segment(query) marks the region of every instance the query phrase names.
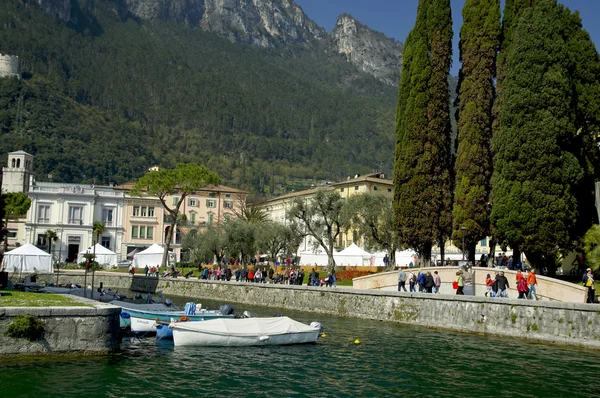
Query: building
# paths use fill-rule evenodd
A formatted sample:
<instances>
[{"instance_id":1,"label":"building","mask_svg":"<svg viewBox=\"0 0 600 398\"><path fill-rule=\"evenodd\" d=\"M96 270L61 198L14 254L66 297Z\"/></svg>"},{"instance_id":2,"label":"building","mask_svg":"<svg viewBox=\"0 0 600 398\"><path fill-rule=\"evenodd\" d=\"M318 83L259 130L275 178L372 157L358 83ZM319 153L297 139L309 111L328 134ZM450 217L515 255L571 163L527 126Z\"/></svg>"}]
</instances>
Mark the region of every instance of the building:
<instances>
[{"instance_id":1,"label":"building","mask_svg":"<svg viewBox=\"0 0 600 398\"><path fill-rule=\"evenodd\" d=\"M9 77L18 77L18 58L17 56L1 54L0 52L0 78Z\"/></svg>"},{"instance_id":2,"label":"building","mask_svg":"<svg viewBox=\"0 0 600 398\"><path fill-rule=\"evenodd\" d=\"M13 192L22 192L27 193L33 181L34 174L33 171L33 156L21 150L20 151L10 152L8 155L8 161L7 166L2 168L2 193Z\"/></svg>"}]
</instances>

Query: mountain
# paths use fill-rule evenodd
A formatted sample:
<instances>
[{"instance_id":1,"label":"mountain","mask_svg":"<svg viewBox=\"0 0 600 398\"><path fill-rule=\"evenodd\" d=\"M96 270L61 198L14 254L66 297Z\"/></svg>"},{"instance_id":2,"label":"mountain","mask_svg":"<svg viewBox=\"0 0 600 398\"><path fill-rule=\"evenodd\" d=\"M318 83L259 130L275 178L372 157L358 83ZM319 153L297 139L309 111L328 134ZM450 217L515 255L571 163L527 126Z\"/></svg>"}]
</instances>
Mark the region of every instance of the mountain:
<instances>
[{"instance_id":1,"label":"mountain","mask_svg":"<svg viewBox=\"0 0 600 398\"><path fill-rule=\"evenodd\" d=\"M220 19L213 13L191 18L193 6L209 4L208 0L137 1L113 0L4 0L0 12L0 53L19 55L22 80L0 85L0 152L22 149L36 155L35 167L39 179L75 182L118 183L137 177L150 166L172 167L178 162L198 162L216 170L226 183L267 195L304 187L321 180L336 180L377 170L390 174L395 139L394 122L397 88L361 71L333 49L331 38L323 37L306 16L289 13L276 18L278 36L261 25L244 24L246 30L234 30L234 39L218 30L206 31L201 21ZM211 4L220 4L231 15L244 15L239 9L243 4L260 14L270 3L279 10L295 3L286 0L220 1ZM135 5L157 6L152 13L144 14ZM305 22L284 29L287 22L299 19Z\"/></svg>"},{"instance_id":2,"label":"mountain","mask_svg":"<svg viewBox=\"0 0 600 398\"><path fill-rule=\"evenodd\" d=\"M362 24L350 15L342 14L338 19L331 36L335 49L341 54L346 55L349 61L363 71L374 76L385 83L396 86L399 84L400 73L402 65L402 55L403 47L402 43L396 41Z\"/></svg>"}]
</instances>

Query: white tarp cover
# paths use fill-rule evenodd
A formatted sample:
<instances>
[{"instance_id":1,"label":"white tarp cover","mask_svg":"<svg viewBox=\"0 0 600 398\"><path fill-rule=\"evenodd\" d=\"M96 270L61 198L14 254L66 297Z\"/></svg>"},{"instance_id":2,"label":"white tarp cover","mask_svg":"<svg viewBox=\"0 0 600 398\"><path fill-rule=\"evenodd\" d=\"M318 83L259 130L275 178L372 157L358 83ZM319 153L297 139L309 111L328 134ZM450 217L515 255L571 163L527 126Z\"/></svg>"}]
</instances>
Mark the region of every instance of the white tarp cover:
<instances>
[{"instance_id":1,"label":"white tarp cover","mask_svg":"<svg viewBox=\"0 0 600 398\"><path fill-rule=\"evenodd\" d=\"M154 266L158 266L161 264L164 251L163 247L155 243L153 245L144 250L140 252L135 254L133 259L133 263L136 268L144 268L147 264L149 267Z\"/></svg>"},{"instance_id":2,"label":"white tarp cover","mask_svg":"<svg viewBox=\"0 0 600 398\"><path fill-rule=\"evenodd\" d=\"M109 268L117 265L117 254L98 243L95 246L96 263L97 262L106 268ZM94 247L91 247L79 253L77 261L79 263L86 261L84 255L88 253L94 253Z\"/></svg>"},{"instance_id":3,"label":"white tarp cover","mask_svg":"<svg viewBox=\"0 0 600 398\"><path fill-rule=\"evenodd\" d=\"M36 270L37 271L46 271L53 272L51 257L51 255L31 244L28 243L20 247L10 251L5 254L2 263L3 268L10 272L13 271L20 271L27 272Z\"/></svg>"},{"instance_id":4,"label":"white tarp cover","mask_svg":"<svg viewBox=\"0 0 600 398\"><path fill-rule=\"evenodd\" d=\"M288 317L274 317L270 318L243 318L239 319L229 318L220 318L198 322L188 322L176 324L179 327L186 330L196 331L200 332L241 336L257 336L314 331L314 327L295 321Z\"/></svg>"}]
</instances>

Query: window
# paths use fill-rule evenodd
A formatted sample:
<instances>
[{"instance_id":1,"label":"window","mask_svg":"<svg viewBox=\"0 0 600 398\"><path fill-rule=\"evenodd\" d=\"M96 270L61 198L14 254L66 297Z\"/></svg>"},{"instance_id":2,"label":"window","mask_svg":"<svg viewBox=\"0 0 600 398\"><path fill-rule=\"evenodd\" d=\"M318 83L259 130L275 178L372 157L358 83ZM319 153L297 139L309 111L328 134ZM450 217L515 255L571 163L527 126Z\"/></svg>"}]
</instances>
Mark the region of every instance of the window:
<instances>
[{"instance_id":1,"label":"window","mask_svg":"<svg viewBox=\"0 0 600 398\"><path fill-rule=\"evenodd\" d=\"M141 217L147 217L147 207L143 206L141 208Z\"/></svg>"},{"instance_id":2,"label":"window","mask_svg":"<svg viewBox=\"0 0 600 398\"><path fill-rule=\"evenodd\" d=\"M173 197L172 200L172 205L175 206L178 204L179 200L179 198L177 197Z\"/></svg>"},{"instance_id":3,"label":"window","mask_svg":"<svg viewBox=\"0 0 600 398\"><path fill-rule=\"evenodd\" d=\"M148 207L148 217L154 217L154 207Z\"/></svg>"},{"instance_id":4,"label":"window","mask_svg":"<svg viewBox=\"0 0 600 398\"><path fill-rule=\"evenodd\" d=\"M69 224L79 224L79 225L83 224L83 207L79 206L70 206L69 209Z\"/></svg>"},{"instance_id":5,"label":"window","mask_svg":"<svg viewBox=\"0 0 600 398\"><path fill-rule=\"evenodd\" d=\"M102 208L102 221L105 225L106 226L112 226L113 224L113 209L108 209L104 208L103 210Z\"/></svg>"},{"instance_id":6,"label":"window","mask_svg":"<svg viewBox=\"0 0 600 398\"><path fill-rule=\"evenodd\" d=\"M150 226L146 228L146 238L149 239L153 239L153 227Z\"/></svg>"},{"instance_id":7,"label":"window","mask_svg":"<svg viewBox=\"0 0 600 398\"><path fill-rule=\"evenodd\" d=\"M231 201L225 200L224 203L224 208L232 209L233 207L233 202Z\"/></svg>"},{"instance_id":8,"label":"window","mask_svg":"<svg viewBox=\"0 0 600 398\"><path fill-rule=\"evenodd\" d=\"M206 206L209 208L215 208L216 206L216 201L214 200L207 200L206 202Z\"/></svg>"},{"instance_id":9,"label":"window","mask_svg":"<svg viewBox=\"0 0 600 398\"><path fill-rule=\"evenodd\" d=\"M375 185L373 188L374 191L377 191L378 189L377 185L376 187Z\"/></svg>"},{"instance_id":10,"label":"window","mask_svg":"<svg viewBox=\"0 0 600 398\"><path fill-rule=\"evenodd\" d=\"M483 238L480 243L480 244L482 247L486 247L487 245L487 238Z\"/></svg>"},{"instance_id":11,"label":"window","mask_svg":"<svg viewBox=\"0 0 600 398\"><path fill-rule=\"evenodd\" d=\"M392 192L392 188L388 188L388 193L391 193Z\"/></svg>"},{"instance_id":12,"label":"window","mask_svg":"<svg viewBox=\"0 0 600 398\"><path fill-rule=\"evenodd\" d=\"M356 191L358 191L359 190L359 186L355 186L354 189Z\"/></svg>"},{"instance_id":13,"label":"window","mask_svg":"<svg viewBox=\"0 0 600 398\"><path fill-rule=\"evenodd\" d=\"M46 238L44 234L38 234L37 239L37 246L48 246Z\"/></svg>"},{"instance_id":14,"label":"window","mask_svg":"<svg viewBox=\"0 0 600 398\"><path fill-rule=\"evenodd\" d=\"M133 216L140 216L140 206L134 206L133 209Z\"/></svg>"},{"instance_id":15,"label":"window","mask_svg":"<svg viewBox=\"0 0 600 398\"><path fill-rule=\"evenodd\" d=\"M101 239L101 245L106 248L109 249L110 249L110 240L111 240L110 236L102 236Z\"/></svg>"},{"instance_id":16,"label":"window","mask_svg":"<svg viewBox=\"0 0 600 398\"><path fill-rule=\"evenodd\" d=\"M50 206L48 205L39 205L38 208L38 223L43 223L47 224L50 223Z\"/></svg>"},{"instance_id":17,"label":"window","mask_svg":"<svg viewBox=\"0 0 600 398\"><path fill-rule=\"evenodd\" d=\"M146 235L146 227L144 226L140 226L139 229L139 238L141 239L145 239Z\"/></svg>"},{"instance_id":18,"label":"window","mask_svg":"<svg viewBox=\"0 0 600 398\"><path fill-rule=\"evenodd\" d=\"M132 226L132 233L131 237L135 239L137 239L139 235L139 230L138 226Z\"/></svg>"},{"instance_id":19,"label":"window","mask_svg":"<svg viewBox=\"0 0 600 398\"><path fill-rule=\"evenodd\" d=\"M211 213L209 213L208 216L207 221L207 225L210 226L213 224L214 215Z\"/></svg>"},{"instance_id":20,"label":"window","mask_svg":"<svg viewBox=\"0 0 600 398\"><path fill-rule=\"evenodd\" d=\"M8 230L7 235L8 238L13 238L13 239L17 237L17 231L15 230Z\"/></svg>"},{"instance_id":21,"label":"window","mask_svg":"<svg viewBox=\"0 0 600 398\"><path fill-rule=\"evenodd\" d=\"M195 225L196 219L196 213L193 212L189 214L190 218L189 216L190 223L191 225Z\"/></svg>"},{"instance_id":22,"label":"window","mask_svg":"<svg viewBox=\"0 0 600 398\"><path fill-rule=\"evenodd\" d=\"M230 198L232 196L230 194L226 194L225 196L226 198Z\"/></svg>"},{"instance_id":23,"label":"window","mask_svg":"<svg viewBox=\"0 0 600 398\"><path fill-rule=\"evenodd\" d=\"M188 206L195 207L199 206L198 205L198 200L194 198L189 198L188 201Z\"/></svg>"},{"instance_id":24,"label":"window","mask_svg":"<svg viewBox=\"0 0 600 398\"><path fill-rule=\"evenodd\" d=\"M340 192L344 192L344 188L342 188L344 187L340 188Z\"/></svg>"}]
</instances>

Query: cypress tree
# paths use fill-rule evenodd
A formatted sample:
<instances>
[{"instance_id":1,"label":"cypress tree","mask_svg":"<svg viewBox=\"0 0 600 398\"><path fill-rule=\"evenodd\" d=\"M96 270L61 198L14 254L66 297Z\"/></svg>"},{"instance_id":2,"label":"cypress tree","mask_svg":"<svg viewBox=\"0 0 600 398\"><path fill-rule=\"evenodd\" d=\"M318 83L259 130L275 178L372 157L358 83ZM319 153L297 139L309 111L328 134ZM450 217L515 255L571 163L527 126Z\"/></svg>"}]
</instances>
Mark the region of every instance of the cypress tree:
<instances>
[{"instance_id":1,"label":"cypress tree","mask_svg":"<svg viewBox=\"0 0 600 398\"><path fill-rule=\"evenodd\" d=\"M585 173L576 156L576 96L572 74L574 59L570 56L565 38L565 19L555 0L537 0L534 7L524 11L514 28L513 40L505 55L506 69L500 112L499 129L493 138L494 163L492 220L498 238L513 247L520 247L535 268L546 266L552 271L557 253L571 246L578 213L575 190Z\"/></svg>"},{"instance_id":2,"label":"cypress tree","mask_svg":"<svg viewBox=\"0 0 600 398\"><path fill-rule=\"evenodd\" d=\"M477 242L489 233L489 197L491 189L492 160L491 149L492 125L492 110L495 92L494 87L495 65L500 35L500 0L467 0L463 9L463 24L461 28L459 47L462 65L459 73L458 94L458 146L455 167L456 180L455 185L453 215L453 234L454 244L468 254L468 259L474 263L475 259L475 249Z\"/></svg>"},{"instance_id":3,"label":"cypress tree","mask_svg":"<svg viewBox=\"0 0 600 398\"><path fill-rule=\"evenodd\" d=\"M415 25L406 40L403 63L403 72L400 83L396 125L397 138L395 152L394 189L394 209L400 240L416 250L425 264L429 264L433 242L450 234L451 218L452 181L450 173L450 126L448 77L451 60L452 23L449 0L420 0Z\"/></svg>"}]
</instances>

